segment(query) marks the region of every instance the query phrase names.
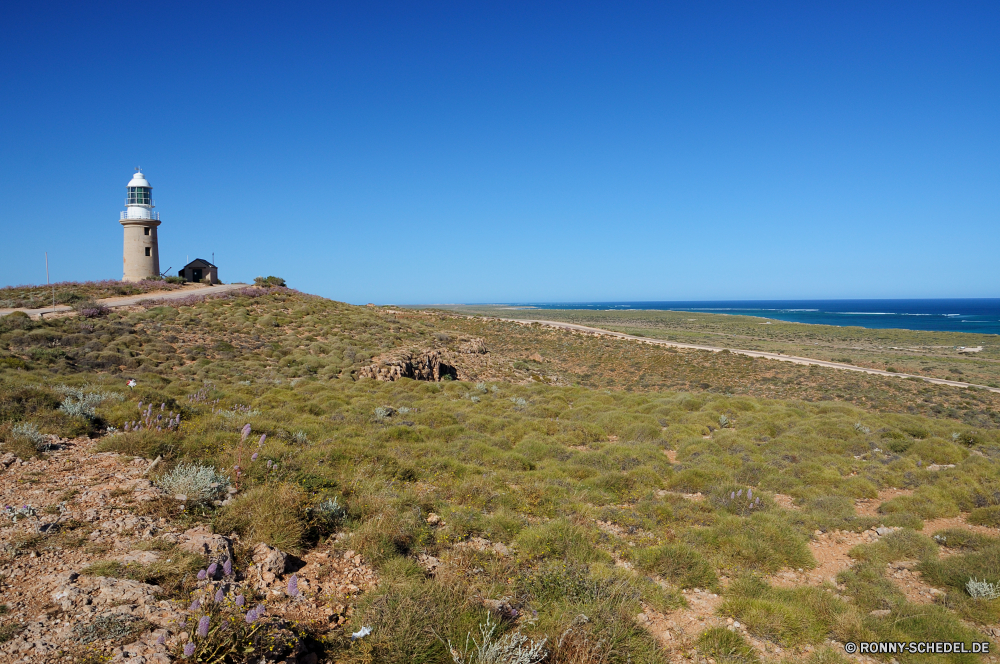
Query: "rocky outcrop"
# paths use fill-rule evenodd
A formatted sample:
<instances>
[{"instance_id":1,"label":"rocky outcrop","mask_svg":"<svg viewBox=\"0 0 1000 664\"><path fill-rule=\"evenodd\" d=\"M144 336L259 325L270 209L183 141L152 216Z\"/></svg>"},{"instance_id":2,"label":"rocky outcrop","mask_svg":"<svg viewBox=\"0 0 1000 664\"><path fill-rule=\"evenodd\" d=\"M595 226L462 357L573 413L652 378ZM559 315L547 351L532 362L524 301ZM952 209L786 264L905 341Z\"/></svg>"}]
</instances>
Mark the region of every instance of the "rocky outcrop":
<instances>
[{"instance_id":1,"label":"rocky outcrop","mask_svg":"<svg viewBox=\"0 0 1000 664\"><path fill-rule=\"evenodd\" d=\"M384 382L394 381L403 378L409 378L426 381L439 381L445 376L450 376L454 379L458 379L458 372L454 365L447 360L448 351L441 349L425 351L401 351L389 354L376 358L376 362L358 371L359 377L368 378Z\"/></svg>"},{"instance_id":2,"label":"rocky outcrop","mask_svg":"<svg viewBox=\"0 0 1000 664\"><path fill-rule=\"evenodd\" d=\"M483 340L479 338L473 338L464 342L459 346L459 350L461 353L472 354L485 354L489 352Z\"/></svg>"}]
</instances>

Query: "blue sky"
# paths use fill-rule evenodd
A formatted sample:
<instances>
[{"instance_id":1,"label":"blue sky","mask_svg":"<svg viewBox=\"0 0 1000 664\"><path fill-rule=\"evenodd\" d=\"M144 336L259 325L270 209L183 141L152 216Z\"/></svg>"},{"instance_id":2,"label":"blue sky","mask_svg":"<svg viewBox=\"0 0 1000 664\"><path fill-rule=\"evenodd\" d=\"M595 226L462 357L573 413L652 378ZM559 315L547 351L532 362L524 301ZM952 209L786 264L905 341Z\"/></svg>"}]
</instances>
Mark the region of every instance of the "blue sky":
<instances>
[{"instance_id":1,"label":"blue sky","mask_svg":"<svg viewBox=\"0 0 1000 664\"><path fill-rule=\"evenodd\" d=\"M43 251L49 252L54 280L121 278L121 226L117 223L130 173L140 164L154 187L160 226L161 268L179 268L187 257L215 257L224 282L277 273L302 290L349 302L401 303L895 297L996 297L1000 223L1000 3L839 2L538 3L3 3L0 17L0 285L45 282Z\"/></svg>"}]
</instances>

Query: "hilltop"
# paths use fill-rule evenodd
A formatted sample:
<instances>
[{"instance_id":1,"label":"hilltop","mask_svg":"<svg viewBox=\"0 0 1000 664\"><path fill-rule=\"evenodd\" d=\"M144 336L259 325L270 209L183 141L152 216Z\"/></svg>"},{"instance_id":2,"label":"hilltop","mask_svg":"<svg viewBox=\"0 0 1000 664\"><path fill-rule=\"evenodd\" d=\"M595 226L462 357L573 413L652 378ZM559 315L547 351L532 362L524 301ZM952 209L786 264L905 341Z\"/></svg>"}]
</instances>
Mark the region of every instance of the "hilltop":
<instances>
[{"instance_id":1,"label":"hilltop","mask_svg":"<svg viewBox=\"0 0 1000 664\"><path fill-rule=\"evenodd\" d=\"M0 318L0 489L11 506L0 534L4 555L0 653L10 661L170 661L192 648L192 657L311 662L754 662L804 658L819 664L846 659L841 643L878 640L997 641L1000 600L988 596L1000 581L1000 394L717 353L673 349L447 311L352 306L278 287L260 287L38 321L18 314ZM468 638L469 634L509 655L488 660Z\"/></svg>"}]
</instances>

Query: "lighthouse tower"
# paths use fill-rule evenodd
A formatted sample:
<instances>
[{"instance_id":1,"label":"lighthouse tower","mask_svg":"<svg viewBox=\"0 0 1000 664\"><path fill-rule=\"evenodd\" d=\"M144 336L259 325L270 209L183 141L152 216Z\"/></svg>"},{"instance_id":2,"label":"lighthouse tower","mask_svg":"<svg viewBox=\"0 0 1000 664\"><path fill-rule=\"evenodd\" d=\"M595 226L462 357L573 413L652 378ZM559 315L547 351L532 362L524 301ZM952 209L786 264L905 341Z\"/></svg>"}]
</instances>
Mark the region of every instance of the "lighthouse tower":
<instances>
[{"instance_id":1,"label":"lighthouse tower","mask_svg":"<svg viewBox=\"0 0 1000 664\"><path fill-rule=\"evenodd\" d=\"M153 202L151 196L151 186L138 167L135 174L127 186L126 210L121 213L120 222L124 228L123 281L140 281L145 278L160 275L157 235L157 228L160 224L158 213L153 212Z\"/></svg>"}]
</instances>

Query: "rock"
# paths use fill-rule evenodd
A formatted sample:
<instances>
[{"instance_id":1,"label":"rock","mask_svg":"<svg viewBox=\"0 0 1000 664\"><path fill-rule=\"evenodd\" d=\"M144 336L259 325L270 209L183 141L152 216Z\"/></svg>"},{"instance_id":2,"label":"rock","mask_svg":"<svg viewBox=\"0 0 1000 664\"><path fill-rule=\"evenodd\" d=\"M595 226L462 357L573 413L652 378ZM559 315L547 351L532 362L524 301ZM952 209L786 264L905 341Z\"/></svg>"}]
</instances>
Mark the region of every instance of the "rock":
<instances>
[{"instance_id":1,"label":"rock","mask_svg":"<svg viewBox=\"0 0 1000 664\"><path fill-rule=\"evenodd\" d=\"M420 554L417 558L418 564L428 572L428 573L433 575L441 564L440 559L426 554Z\"/></svg>"},{"instance_id":2,"label":"rock","mask_svg":"<svg viewBox=\"0 0 1000 664\"><path fill-rule=\"evenodd\" d=\"M160 556L158 552L137 550L138 551L131 551L115 558L119 561L124 563L133 562L144 564L150 564L159 560Z\"/></svg>"},{"instance_id":3,"label":"rock","mask_svg":"<svg viewBox=\"0 0 1000 664\"><path fill-rule=\"evenodd\" d=\"M536 352L534 353L528 357L528 359L535 362L540 363L544 362L544 358L538 353Z\"/></svg>"},{"instance_id":4,"label":"rock","mask_svg":"<svg viewBox=\"0 0 1000 664\"><path fill-rule=\"evenodd\" d=\"M876 617L885 617L891 614L891 610L887 609L880 609L871 611L869 615Z\"/></svg>"},{"instance_id":5,"label":"rock","mask_svg":"<svg viewBox=\"0 0 1000 664\"><path fill-rule=\"evenodd\" d=\"M12 452L6 452L0 459L0 465L6 468L18 460L18 458Z\"/></svg>"},{"instance_id":6,"label":"rock","mask_svg":"<svg viewBox=\"0 0 1000 664\"><path fill-rule=\"evenodd\" d=\"M269 573L277 576L283 574L286 570L288 563L288 555L278 549L261 542L256 545L253 551L253 561L262 574Z\"/></svg>"},{"instance_id":7,"label":"rock","mask_svg":"<svg viewBox=\"0 0 1000 664\"><path fill-rule=\"evenodd\" d=\"M174 499L178 501L183 502L187 500L187 496L184 494L176 494L175 496L174 494Z\"/></svg>"},{"instance_id":8,"label":"rock","mask_svg":"<svg viewBox=\"0 0 1000 664\"><path fill-rule=\"evenodd\" d=\"M938 471L952 468L956 467L955 464L931 464L927 466L927 471Z\"/></svg>"},{"instance_id":9,"label":"rock","mask_svg":"<svg viewBox=\"0 0 1000 664\"><path fill-rule=\"evenodd\" d=\"M470 354L484 354L489 352L483 340L479 338L474 338L459 345L459 352Z\"/></svg>"},{"instance_id":10,"label":"rock","mask_svg":"<svg viewBox=\"0 0 1000 664\"><path fill-rule=\"evenodd\" d=\"M441 520L440 516L434 513L430 513L426 519L427 523L431 525L435 525L440 524Z\"/></svg>"},{"instance_id":11,"label":"rock","mask_svg":"<svg viewBox=\"0 0 1000 664\"><path fill-rule=\"evenodd\" d=\"M214 560L220 560L231 559L233 555L231 542L228 538L212 533L208 526L201 526L184 532L178 539L178 545L182 550L207 556Z\"/></svg>"},{"instance_id":12,"label":"rock","mask_svg":"<svg viewBox=\"0 0 1000 664\"><path fill-rule=\"evenodd\" d=\"M423 351L399 351L376 358L375 363L359 370L358 376L384 382L395 381L401 378L412 378L416 380L439 381L445 376L458 377L458 373L454 366L447 362L447 352L442 349Z\"/></svg>"},{"instance_id":13,"label":"rock","mask_svg":"<svg viewBox=\"0 0 1000 664\"><path fill-rule=\"evenodd\" d=\"M512 619L517 617L518 611L511 606L508 598L500 599L485 599L481 600L483 607L499 616Z\"/></svg>"},{"instance_id":14,"label":"rock","mask_svg":"<svg viewBox=\"0 0 1000 664\"><path fill-rule=\"evenodd\" d=\"M880 537L888 535L899 528L893 527L880 526L874 530Z\"/></svg>"}]
</instances>

